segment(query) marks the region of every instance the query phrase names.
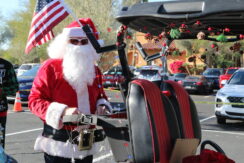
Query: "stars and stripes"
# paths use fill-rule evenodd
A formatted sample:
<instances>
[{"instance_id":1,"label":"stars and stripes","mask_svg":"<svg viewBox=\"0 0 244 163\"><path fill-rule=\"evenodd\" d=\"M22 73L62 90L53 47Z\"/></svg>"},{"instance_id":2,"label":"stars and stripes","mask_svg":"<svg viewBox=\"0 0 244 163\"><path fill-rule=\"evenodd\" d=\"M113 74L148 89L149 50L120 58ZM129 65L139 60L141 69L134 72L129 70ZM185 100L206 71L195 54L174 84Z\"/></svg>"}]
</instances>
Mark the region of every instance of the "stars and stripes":
<instances>
[{"instance_id":1,"label":"stars and stripes","mask_svg":"<svg viewBox=\"0 0 244 163\"><path fill-rule=\"evenodd\" d=\"M25 52L27 55L31 50L32 48L42 44L50 40L54 37L52 30L53 27L55 26L68 16L69 14L63 3L60 2L63 0L37 0L36 8L33 17L30 30L26 47Z\"/></svg>"}]
</instances>

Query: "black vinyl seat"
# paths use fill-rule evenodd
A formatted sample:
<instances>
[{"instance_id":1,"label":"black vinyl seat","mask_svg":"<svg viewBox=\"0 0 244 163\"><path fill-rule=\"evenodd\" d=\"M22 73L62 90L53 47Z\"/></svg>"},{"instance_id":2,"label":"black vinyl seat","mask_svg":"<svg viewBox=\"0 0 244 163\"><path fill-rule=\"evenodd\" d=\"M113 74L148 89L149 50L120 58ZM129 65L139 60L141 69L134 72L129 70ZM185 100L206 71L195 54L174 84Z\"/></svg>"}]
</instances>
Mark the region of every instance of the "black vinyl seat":
<instances>
[{"instance_id":1,"label":"black vinyl seat","mask_svg":"<svg viewBox=\"0 0 244 163\"><path fill-rule=\"evenodd\" d=\"M129 131L133 157L135 162L145 163L154 162L153 159L157 162L165 161L169 161L170 155L174 144L176 139L181 137L179 128L175 112L172 105L165 95L163 95L160 90L155 84L151 82L146 80L141 79L139 80L133 80L130 84L129 90L126 102L127 110L127 115L129 123ZM160 145L160 137L163 137L165 141ZM157 106L162 102L162 106ZM157 118L160 118L160 121L157 121ZM156 111L158 114L154 115ZM159 109L159 112L156 110ZM163 152L160 150L164 150ZM160 129L156 128L159 127ZM139 84L142 83L142 85Z\"/></svg>"}]
</instances>

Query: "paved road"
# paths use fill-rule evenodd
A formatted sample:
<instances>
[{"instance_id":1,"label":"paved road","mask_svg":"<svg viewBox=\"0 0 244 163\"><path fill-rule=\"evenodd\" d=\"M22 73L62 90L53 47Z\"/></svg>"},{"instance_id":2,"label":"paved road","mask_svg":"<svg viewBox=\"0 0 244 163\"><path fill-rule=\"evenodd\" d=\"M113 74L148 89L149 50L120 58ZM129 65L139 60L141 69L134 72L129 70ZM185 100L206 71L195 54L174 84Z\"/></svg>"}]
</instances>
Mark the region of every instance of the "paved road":
<instances>
[{"instance_id":1,"label":"paved road","mask_svg":"<svg viewBox=\"0 0 244 163\"><path fill-rule=\"evenodd\" d=\"M196 104L201 124L203 140L209 139L213 140L223 148L227 155L233 159L238 163L243 162L244 158L242 155L244 139L244 123L239 121L226 121L229 122L225 125L220 125L216 123L216 119L214 115L214 104L205 104L201 101L214 102L214 95L205 96L195 95L191 95ZM27 107L23 107L24 112L12 112L12 106L10 103L9 108L10 106L8 117L7 127L6 148L6 152L18 160L19 163L43 163L43 153L34 151L33 146L35 139L41 132L42 125L41 121L30 113ZM94 162L105 163L113 163L115 162L108 143L106 140L104 143L104 147L99 154L95 156ZM119 91L108 91L107 93L111 101L113 101L113 106L118 108L122 108L124 107Z\"/></svg>"}]
</instances>

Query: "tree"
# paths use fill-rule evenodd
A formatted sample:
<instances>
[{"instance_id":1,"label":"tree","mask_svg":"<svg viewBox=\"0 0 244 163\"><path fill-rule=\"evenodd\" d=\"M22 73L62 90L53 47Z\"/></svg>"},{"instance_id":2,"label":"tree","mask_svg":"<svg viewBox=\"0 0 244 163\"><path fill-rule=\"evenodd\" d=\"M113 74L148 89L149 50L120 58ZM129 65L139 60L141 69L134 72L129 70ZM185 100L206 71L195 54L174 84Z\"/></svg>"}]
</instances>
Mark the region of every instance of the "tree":
<instances>
[{"instance_id":1,"label":"tree","mask_svg":"<svg viewBox=\"0 0 244 163\"><path fill-rule=\"evenodd\" d=\"M31 0L29 0L29 3L27 3L26 9L15 13L14 19L10 19L7 23L8 26L12 33L13 37L10 43L9 49L6 51L5 55L13 60L15 60L20 64L28 62L39 62L39 58L41 58L45 56L45 54L44 50L46 46L47 45L42 46L33 49L30 54L26 55L24 52L30 28L31 20L32 20L35 3L37 1Z\"/></svg>"},{"instance_id":2,"label":"tree","mask_svg":"<svg viewBox=\"0 0 244 163\"><path fill-rule=\"evenodd\" d=\"M4 52L7 47L9 42L13 36L12 35L9 29L5 23L1 23L0 28L0 54L2 58ZM0 15L0 20L1 22L5 22L4 17L3 19L2 15Z\"/></svg>"}]
</instances>

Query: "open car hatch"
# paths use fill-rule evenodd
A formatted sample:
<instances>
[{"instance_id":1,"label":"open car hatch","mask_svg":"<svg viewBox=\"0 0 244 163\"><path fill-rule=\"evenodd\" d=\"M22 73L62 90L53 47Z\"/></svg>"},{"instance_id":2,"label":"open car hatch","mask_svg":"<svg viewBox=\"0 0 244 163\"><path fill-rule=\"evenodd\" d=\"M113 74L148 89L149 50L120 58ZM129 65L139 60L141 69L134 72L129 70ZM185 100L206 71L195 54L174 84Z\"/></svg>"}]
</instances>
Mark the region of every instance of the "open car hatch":
<instances>
[{"instance_id":1,"label":"open car hatch","mask_svg":"<svg viewBox=\"0 0 244 163\"><path fill-rule=\"evenodd\" d=\"M212 27L213 29L220 30L226 27L232 30L226 35L234 35L244 33L244 0L186 0L164 1L160 2L152 2L138 3L132 6L128 7L123 7L117 16L116 19L123 24L137 31L145 33L149 33L156 36L160 34L163 29L166 30L172 28L171 23L178 27L183 23L187 25L191 31L194 36L200 30L204 31L208 31L208 27ZM200 21L202 25L200 26L195 25L195 21Z\"/></svg>"}]
</instances>

